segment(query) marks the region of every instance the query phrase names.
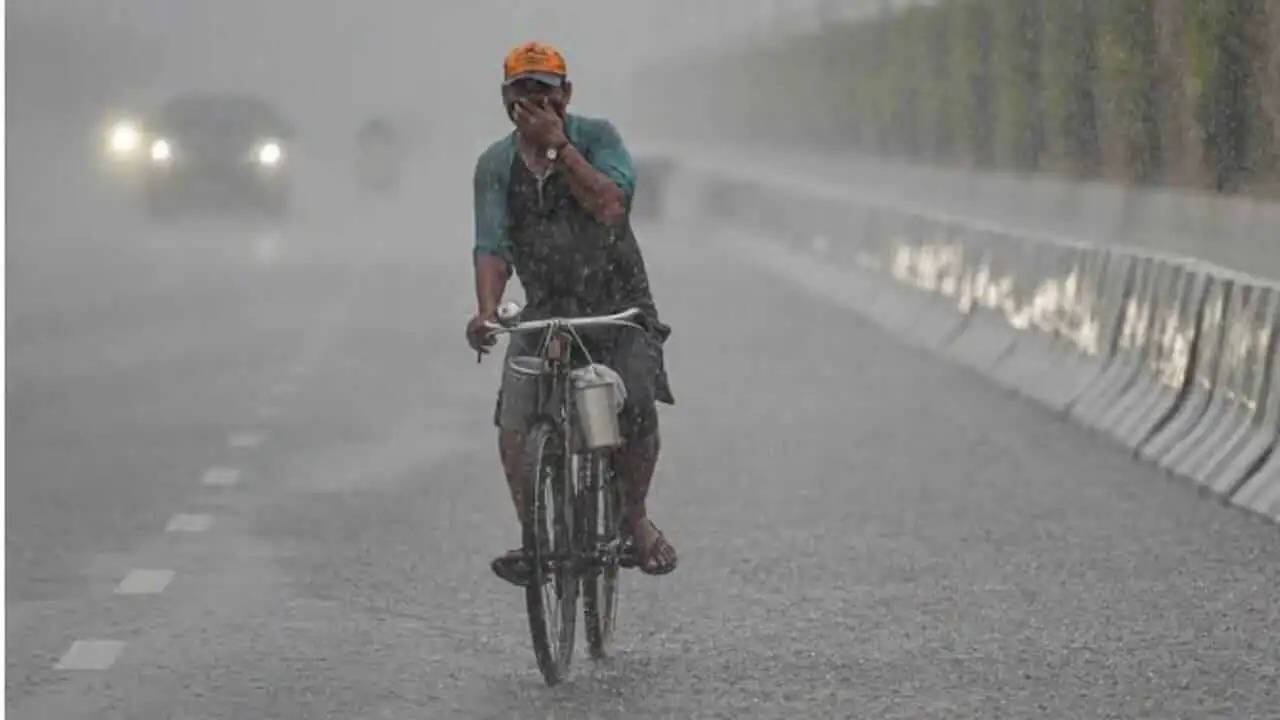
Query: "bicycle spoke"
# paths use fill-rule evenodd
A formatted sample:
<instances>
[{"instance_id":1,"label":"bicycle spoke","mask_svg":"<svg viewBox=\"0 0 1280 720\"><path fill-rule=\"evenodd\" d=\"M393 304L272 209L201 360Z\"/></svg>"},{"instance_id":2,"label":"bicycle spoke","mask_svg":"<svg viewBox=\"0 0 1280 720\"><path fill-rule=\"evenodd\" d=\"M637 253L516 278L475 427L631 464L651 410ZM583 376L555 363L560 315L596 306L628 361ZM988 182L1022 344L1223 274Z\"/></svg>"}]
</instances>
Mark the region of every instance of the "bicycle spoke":
<instances>
[{"instance_id":1,"label":"bicycle spoke","mask_svg":"<svg viewBox=\"0 0 1280 720\"><path fill-rule=\"evenodd\" d=\"M583 582L584 610L589 651L593 657L602 657L607 654L616 622L620 542L620 501L615 479L611 473L606 456L599 456L591 464L591 480L586 485L590 487L583 503L584 519L590 526L586 534L596 564L591 573Z\"/></svg>"},{"instance_id":2,"label":"bicycle spoke","mask_svg":"<svg viewBox=\"0 0 1280 720\"><path fill-rule=\"evenodd\" d=\"M549 423L541 423L532 430L525 451L525 470L533 480L534 516L526 532L526 549L534 558L533 583L527 590L526 597L535 655L548 684L555 684L567 674L572 655L577 593L577 579L571 564L573 541L570 532L574 487L565 474L566 465L560 433Z\"/></svg>"}]
</instances>

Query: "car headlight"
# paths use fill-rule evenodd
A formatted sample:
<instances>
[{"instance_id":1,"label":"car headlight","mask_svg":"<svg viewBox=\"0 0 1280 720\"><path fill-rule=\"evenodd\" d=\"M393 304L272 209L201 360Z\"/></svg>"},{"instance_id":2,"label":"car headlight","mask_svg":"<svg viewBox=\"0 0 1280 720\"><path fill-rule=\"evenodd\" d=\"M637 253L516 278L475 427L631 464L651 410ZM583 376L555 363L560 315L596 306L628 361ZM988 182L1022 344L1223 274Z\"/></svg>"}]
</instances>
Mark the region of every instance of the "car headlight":
<instances>
[{"instance_id":1,"label":"car headlight","mask_svg":"<svg viewBox=\"0 0 1280 720\"><path fill-rule=\"evenodd\" d=\"M133 153L141 143L141 133L135 124L125 121L117 123L112 129L109 138L109 145L112 152L118 155L127 155Z\"/></svg>"},{"instance_id":2,"label":"car headlight","mask_svg":"<svg viewBox=\"0 0 1280 720\"><path fill-rule=\"evenodd\" d=\"M266 141L259 146L256 156L258 163L263 166L272 167L278 166L283 157L283 151L281 145L276 141Z\"/></svg>"},{"instance_id":3,"label":"car headlight","mask_svg":"<svg viewBox=\"0 0 1280 720\"><path fill-rule=\"evenodd\" d=\"M172 159L172 146L166 139L161 138L152 142L150 149L150 156L153 162L160 163L166 163Z\"/></svg>"}]
</instances>

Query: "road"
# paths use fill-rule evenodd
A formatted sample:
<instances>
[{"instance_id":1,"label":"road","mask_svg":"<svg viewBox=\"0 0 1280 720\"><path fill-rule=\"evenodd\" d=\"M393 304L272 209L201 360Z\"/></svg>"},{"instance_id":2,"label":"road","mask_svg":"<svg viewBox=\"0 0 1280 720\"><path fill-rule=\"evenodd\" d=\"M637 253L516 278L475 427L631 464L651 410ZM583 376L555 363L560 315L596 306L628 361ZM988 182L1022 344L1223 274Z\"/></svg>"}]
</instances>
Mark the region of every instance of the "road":
<instances>
[{"instance_id":1,"label":"road","mask_svg":"<svg viewBox=\"0 0 1280 720\"><path fill-rule=\"evenodd\" d=\"M14 719L804 717L1280 717L1280 535L1273 526L1217 504L1039 408L894 338L743 258L726 229L650 224L638 228L661 311L674 328L667 357L678 405L662 410L664 446L652 503L653 516L681 551L681 568L666 578L626 575L617 654L598 664L580 654L568 683L544 688L529 647L522 595L489 574L488 560L519 540L497 466L491 417L498 362L477 365L460 341L471 294L465 226L427 238L368 218L296 223L272 232L237 223L147 228L107 246L11 266L8 384L6 709ZM98 656L68 653L77 641L113 640ZM141 595L117 592L132 570L172 571L135 576ZM96 664L98 669L59 669L59 662Z\"/></svg>"}]
</instances>

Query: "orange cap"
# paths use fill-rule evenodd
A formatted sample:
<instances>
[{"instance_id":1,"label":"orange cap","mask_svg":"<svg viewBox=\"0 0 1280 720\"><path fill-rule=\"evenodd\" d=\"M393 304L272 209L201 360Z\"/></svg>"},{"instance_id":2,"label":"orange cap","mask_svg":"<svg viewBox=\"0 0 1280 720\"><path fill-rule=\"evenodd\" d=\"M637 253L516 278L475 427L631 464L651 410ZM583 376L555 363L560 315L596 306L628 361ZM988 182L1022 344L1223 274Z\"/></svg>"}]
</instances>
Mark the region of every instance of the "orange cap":
<instances>
[{"instance_id":1,"label":"orange cap","mask_svg":"<svg viewBox=\"0 0 1280 720\"><path fill-rule=\"evenodd\" d=\"M503 61L504 84L508 84L518 79L530 77L558 86L567 74L565 61L561 53L553 46L537 42L528 42L511 49Z\"/></svg>"}]
</instances>

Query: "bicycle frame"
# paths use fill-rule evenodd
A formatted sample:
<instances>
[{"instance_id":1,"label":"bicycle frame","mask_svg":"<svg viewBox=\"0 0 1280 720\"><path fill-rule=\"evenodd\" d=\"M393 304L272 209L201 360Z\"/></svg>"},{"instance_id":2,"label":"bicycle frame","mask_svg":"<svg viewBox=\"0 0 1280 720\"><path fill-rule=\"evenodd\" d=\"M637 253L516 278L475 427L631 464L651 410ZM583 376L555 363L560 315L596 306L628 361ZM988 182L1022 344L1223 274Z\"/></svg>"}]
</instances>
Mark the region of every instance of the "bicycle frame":
<instances>
[{"instance_id":1,"label":"bicycle frame","mask_svg":"<svg viewBox=\"0 0 1280 720\"><path fill-rule=\"evenodd\" d=\"M547 381L538 383L538 414L549 419L561 429L565 461L564 482L577 484L573 495L577 503L595 502L595 493L602 489L600 483L609 481L592 471L601 465L592 461L594 455L612 456L613 449L591 450L581 447L582 434L569 373L574 369L573 354L576 344L590 364L590 355L580 337L570 329L552 326L547 332L538 355L547 363L543 377ZM567 562L572 576L581 577L619 559L621 540L613 537L605 547L588 547L586 527L576 527L585 513L580 506L573 509L574 526L570 531L576 539L570 557L550 557L552 565Z\"/></svg>"},{"instance_id":2,"label":"bicycle frame","mask_svg":"<svg viewBox=\"0 0 1280 720\"><path fill-rule=\"evenodd\" d=\"M599 477L602 473L594 473L590 470L601 465L591 462L594 456L612 457L613 449L590 450L580 447L581 432L569 374L574 368L573 351L578 348L588 364L593 362L590 353L576 329L594 327L629 327L644 329L630 320L640 314L637 308L612 315L569 319L558 318L505 325L488 325L493 334L546 331L537 354L545 363L541 376L546 381L538 383L538 414L552 421L561 431L564 444L565 482L577 483L575 496L583 502L604 488L599 483L612 482L612 469L608 471L609 478ZM595 569L618 564L621 557L621 537L614 537L605 546L589 549L579 540L577 551L572 558L550 557L552 564L569 561L574 575L580 576ZM574 516L582 516L581 508L574 508ZM578 527L571 530L581 540Z\"/></svg>"},{"instance_id":3,"label":"bicycle frame","mask_svg":"<svg viewBox=\"0 0 1280 720\"><path fill-rule=\"evenodd\" d=\"M616 621L617 571L624 566L621 528L621 490L612 471L613 447L590 448L582 432L572 375L576 348L589 365L594 362L577 329L595 326L639 326L629 321L640 313L635 309L604 317L547 320L486 326L492 334L545 331L538 348L535 374L536 396L535 416L521 463L537 475L527 479L532 503L530 520L523 529L523 547L534 562L532 583L525 588L535 655L548 684L555 684L566 675L573 652L574 619L581 591L589 646L594 657L604 657ZM547 452L561 444L558 461L548 462ZM514 314L505 307L499 316L507 319Z\"/></svg>"}]
</instances>

